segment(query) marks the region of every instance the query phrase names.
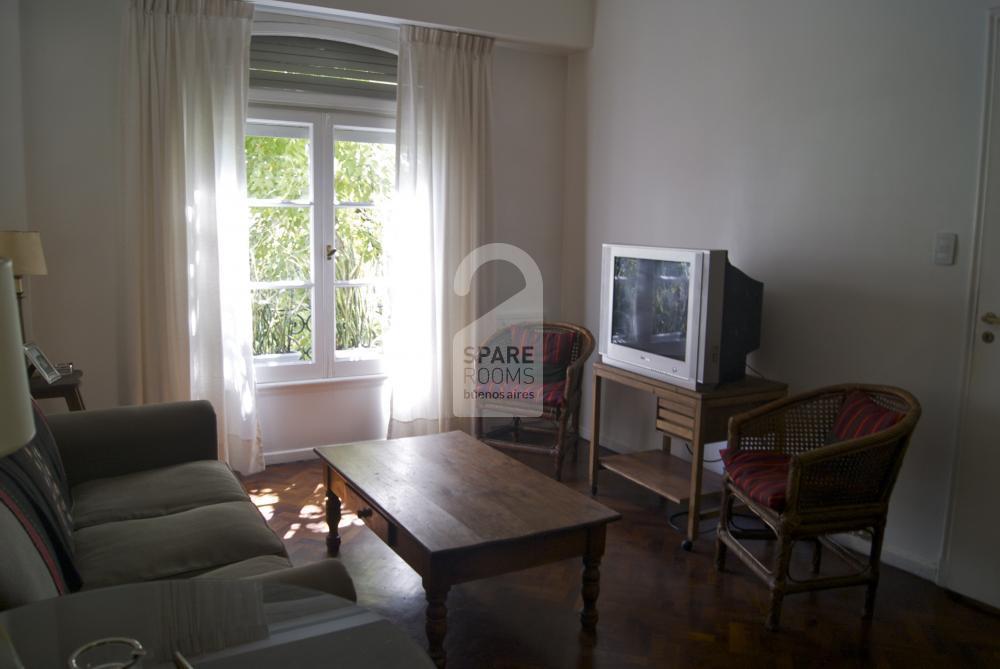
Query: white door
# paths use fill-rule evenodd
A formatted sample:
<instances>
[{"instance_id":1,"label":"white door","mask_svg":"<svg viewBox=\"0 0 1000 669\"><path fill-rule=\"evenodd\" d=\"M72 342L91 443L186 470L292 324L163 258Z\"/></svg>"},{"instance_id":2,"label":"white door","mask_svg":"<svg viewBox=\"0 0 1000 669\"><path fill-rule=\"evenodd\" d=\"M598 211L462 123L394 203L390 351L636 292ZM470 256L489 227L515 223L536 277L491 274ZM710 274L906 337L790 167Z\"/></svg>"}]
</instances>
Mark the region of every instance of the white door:
<instances>
[{"instance_id":1,"label":"white door","mask_svg":"<svg viewBox=\"0 0 1000 669\"><path fill-rule=\"evenodd\" d=\"M994 607L1000 608L1000 438L1000 43L1000 15L993 13L990 18L990 78L987 90L987 142L981 190L977 290L974 308L975 320L967 390L964 400L956 470L954 475L949 527L942 564L941 585Z\"/></svg>"}]
</instances>

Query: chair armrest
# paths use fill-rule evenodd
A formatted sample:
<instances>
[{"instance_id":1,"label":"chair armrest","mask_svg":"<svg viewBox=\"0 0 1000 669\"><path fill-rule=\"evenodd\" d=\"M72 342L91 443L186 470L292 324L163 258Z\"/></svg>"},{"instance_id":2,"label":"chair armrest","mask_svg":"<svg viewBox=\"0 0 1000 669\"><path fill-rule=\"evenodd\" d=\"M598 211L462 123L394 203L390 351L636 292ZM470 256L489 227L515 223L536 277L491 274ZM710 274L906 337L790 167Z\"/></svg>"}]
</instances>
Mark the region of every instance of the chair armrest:
<instances>
[{"instance_id":1,"label":"chair armrest","mask_svg":"<svg viewBox=\"0 0 1000 669\"><path fill-rule=\"evenodd\" d=\"M324 592L355 602L358 600L352 579L343 565L338 559L328 558L314 563L270 572L252 577L252 580L275 582L312 589Z\"/></svg>"},{"instance_id":2,"label":"chair armrest","mask_svg":"<svg viewBox=\"0 0 1000 669\"><path fill-rule=\"evenodd\" d=\"M47 420L60 452L71 487L88 480L115 476L199 460L213 460L218 459L216 417L211 404L205 400L93 410L52 415Z\"/></svg>"}]
</instances>

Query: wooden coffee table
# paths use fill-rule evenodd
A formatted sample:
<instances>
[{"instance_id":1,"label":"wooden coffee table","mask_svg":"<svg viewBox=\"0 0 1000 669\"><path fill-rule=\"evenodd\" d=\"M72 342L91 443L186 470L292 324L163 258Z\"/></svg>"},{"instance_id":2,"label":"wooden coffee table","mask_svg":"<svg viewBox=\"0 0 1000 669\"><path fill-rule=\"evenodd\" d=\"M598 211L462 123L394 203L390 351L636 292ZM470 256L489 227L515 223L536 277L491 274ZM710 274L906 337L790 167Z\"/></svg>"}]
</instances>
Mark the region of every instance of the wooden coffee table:
<instances>
[{"instance_id":1,"label":"wooden coffee table","mask_svg":"<svg viewBox=\"0 0 1000 669\"><path fill-rule=\"evenodd\" d=\"M426 626L430 655L438 667L445 667L446 599L450 586L578 556L583 558L581 623L586 631L593 633L598 619L599 567L604 550L607 524L621 517L618 513L458 431L427 436L320 447L314 450L326 463L328 551L335 556L341 547L338 529L342 506L352 509L361 520L421 576L427 599Z\"/></svg>"}]
</instances>

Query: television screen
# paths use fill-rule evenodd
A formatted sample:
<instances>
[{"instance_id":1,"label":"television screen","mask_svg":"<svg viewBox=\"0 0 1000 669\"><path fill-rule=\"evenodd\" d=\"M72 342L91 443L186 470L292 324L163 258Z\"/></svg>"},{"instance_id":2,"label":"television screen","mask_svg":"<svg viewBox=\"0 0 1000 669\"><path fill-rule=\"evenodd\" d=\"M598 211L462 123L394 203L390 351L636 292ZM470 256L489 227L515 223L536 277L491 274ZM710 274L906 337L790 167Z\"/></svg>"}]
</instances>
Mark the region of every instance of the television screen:
<instances>
[{"instance_id":1,"label":"television screen","mask_svg":"<svg viewBox=\"0 0 1000 669\"><path fill-rule=\"evenodd\" d=\"M611 343L685 362L688 334L687 329L691 263L686 262L615 256L614 261L614 276L611 334Z\"/></svg>"}]
</instances>

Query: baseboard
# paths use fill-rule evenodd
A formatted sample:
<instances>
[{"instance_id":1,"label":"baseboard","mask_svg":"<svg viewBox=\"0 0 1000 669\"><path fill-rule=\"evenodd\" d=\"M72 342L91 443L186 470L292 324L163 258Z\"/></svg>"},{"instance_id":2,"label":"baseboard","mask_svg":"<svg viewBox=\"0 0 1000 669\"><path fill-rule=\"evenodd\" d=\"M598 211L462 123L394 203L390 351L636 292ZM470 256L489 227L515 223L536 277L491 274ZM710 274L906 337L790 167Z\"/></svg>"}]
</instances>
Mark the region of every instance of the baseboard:
<instances>
[{"instance_id":1,"label":"baseboard","mask_svg":"<svg viewBox=\"0 0 1000 669\"><path fill-rule=\"evenodd\" d=\"M888 545L884 544L880 560L884 563L935 583L937 583L939 568L938 564L923 560L893 548ZM852 534L838 534L833 537L837 543L855 552L867 555L870 550L870 541L860 536Z\"/></svg>"},{"instance_id":2,"label":"baseboard","mask_svg":"<svg viewBox=\"0 0 1000 669\"><path fill-rule=\"evenodd\" d=\"M264 459L265 465L277 464L302 461L314 459L318 457L312 447L305 448L268 452L264 452Z\"/></svg>"}]
</instances>

